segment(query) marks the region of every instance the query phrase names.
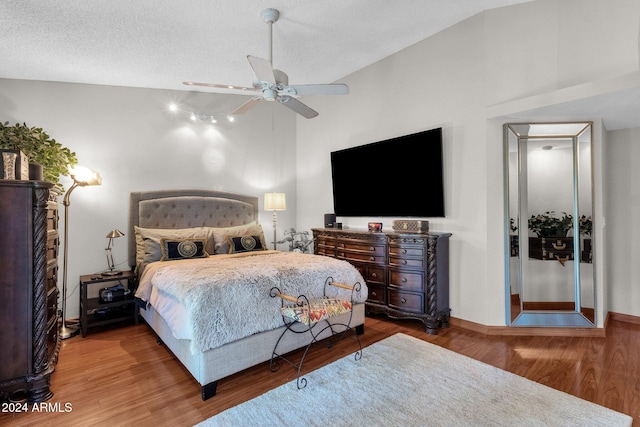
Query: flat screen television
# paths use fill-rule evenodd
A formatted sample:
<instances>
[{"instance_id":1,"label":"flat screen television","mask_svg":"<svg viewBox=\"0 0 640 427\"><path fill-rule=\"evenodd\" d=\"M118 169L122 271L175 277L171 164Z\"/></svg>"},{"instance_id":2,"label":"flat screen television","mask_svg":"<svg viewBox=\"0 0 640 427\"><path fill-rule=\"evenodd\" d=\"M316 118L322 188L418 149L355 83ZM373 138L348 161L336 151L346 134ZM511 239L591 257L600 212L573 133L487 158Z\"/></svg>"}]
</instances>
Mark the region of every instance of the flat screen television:
<instances>
[{"instance_id":1,"label":"flat screen television","mask_svg":"<svg viewBox=\"0 0 640 427\"><path fill-rule=\"evenodd\" d=\"M353 217L444 217L443 149L442 128L434 129L332 152L331 159L334 210L335 216Z\"/></svg>"}]
</instances>

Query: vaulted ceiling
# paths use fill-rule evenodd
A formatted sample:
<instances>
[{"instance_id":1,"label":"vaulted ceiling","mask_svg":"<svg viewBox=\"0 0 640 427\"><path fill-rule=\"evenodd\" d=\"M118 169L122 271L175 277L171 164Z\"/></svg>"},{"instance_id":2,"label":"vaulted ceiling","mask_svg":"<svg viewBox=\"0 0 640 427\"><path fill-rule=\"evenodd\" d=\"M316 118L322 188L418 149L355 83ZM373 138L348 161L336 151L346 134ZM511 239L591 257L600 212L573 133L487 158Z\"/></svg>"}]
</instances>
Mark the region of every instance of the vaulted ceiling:
<instances>
[{"instance_id":1,"label":"vaulted ceiling","mask_svg":"<svg viewBox=\"0 0 640 427\"><path fill-rule=\"evenodd\" d=\"M250 86L254 75L247 61L247 54L269 59L269 26L260 15L265 8L274 8L280 11L280 18L273 26L273 65L289 74L289 84L331 83L485 10L528 2L532 0L323 0L155 0L109 0L3 0L0 6L0 78L53 81L134 87L210 91L206 88L184 86L182 81L191 81ZM634 87L616 92L595 94L588 99L564 103L537 111L526 111L518 116L530 118L577 113L583 116L603 117L608 130L640 126L640 88Z\"/></svg>"},{"instance_id":2,"label":"vaulted ceiling","mask_svg":"<svg viewBox=\"0 0 640 427\"><path fill-rule=\"evenodd\" d=\"M258 0L158 0L154 1L110 0L4 0L0 8L0 78L55 81L121 86L191 90L180 83L186 80L248 86L254 76L245 55L269 58L269 27L260 16L265 7L280 10L280 18L273 26L273 61L275 67L287 72L291 84L333 82L485 10L526 2L531 0L351 0Z\"/></svg>"}]
</instances>

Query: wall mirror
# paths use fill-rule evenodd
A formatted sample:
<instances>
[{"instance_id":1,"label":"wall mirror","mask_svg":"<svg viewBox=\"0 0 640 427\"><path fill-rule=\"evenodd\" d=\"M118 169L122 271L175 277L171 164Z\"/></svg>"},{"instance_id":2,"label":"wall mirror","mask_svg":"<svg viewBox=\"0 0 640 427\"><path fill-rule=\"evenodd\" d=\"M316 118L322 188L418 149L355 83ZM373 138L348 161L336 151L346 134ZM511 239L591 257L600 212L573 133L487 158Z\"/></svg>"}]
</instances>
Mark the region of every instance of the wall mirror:
<instances>
[{"instance_id":1,"label":"wall mirror","mask_svg":"<svg viewBox=\"0 0 640 427\"><path fill-rule=\"evenodd\" d=\"M505 181L505 247L507 324L513 326L594 327L596 323L594 265L592 225L593 206L592 181L592 122L576 122L572 123L512 123L504 125Z\"/></svg>"}]
</instances>

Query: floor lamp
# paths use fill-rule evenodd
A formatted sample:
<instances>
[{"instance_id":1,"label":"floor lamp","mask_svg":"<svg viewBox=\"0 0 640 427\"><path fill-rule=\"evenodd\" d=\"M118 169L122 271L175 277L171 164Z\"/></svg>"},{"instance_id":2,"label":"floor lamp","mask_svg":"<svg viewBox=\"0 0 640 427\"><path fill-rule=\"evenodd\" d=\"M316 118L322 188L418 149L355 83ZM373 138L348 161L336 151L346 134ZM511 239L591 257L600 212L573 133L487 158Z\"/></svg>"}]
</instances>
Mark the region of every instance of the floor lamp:
<instances>
[{"instance_id":1,"label":"floor lamp","mask_svg":"<svg viewBox=\"0 0 640 427\"><path fill-rule=\"evenodd\" d=\"M265 193L264 198L264 209L268 211L273 211L273 240L274 250L276 250L277 235L276 231L277 225L277 215L276 211L282 211L286 210L285 193L271 192L273 193Z\"/></svg>"},{"instance_id":2,"label":"floor lamp","mask_svg":"<svg viewBox=\"0 0 640 427\"><path fill-rule=\"evenodd\" d=\"M66 192L63 199L64 211L64 217L63 264L62 314L62 326L60 330L60 336L62 340L72 337L79 331L78 327L66 326L67 281L68 247L68 210L70 203L70 198L71 194L75 188L93 185L100 185L102 181L100 174L82 166L76 166L70 169L70 175L74 182L70 188Z\"/></svg>"}]
</instances>

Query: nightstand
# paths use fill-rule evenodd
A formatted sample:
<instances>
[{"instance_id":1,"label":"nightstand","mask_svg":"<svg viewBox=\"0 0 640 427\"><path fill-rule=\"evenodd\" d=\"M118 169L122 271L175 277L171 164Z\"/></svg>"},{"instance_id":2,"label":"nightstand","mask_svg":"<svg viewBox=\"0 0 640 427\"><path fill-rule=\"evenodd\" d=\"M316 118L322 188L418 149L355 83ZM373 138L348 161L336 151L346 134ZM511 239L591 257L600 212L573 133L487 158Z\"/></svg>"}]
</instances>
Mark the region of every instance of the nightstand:
<instances>
[{"instance_id":1,"label":"nightstand","mask_svg":"<svg viewBox=\"0 0 640 427\"><path fill-rule=\"evenodd\" d=\"M137 324L138 318L134 295L137 285L137 275L130 271L123 271L116 275L108 275L93 274L80 276L80 323L82 335L85 338L88 328L107 325L132 320ZM121 297L114 292L105 294L103 299L99 296L102 289L117 286L122 285L129 290L128 294Z\"/></svg>"}]
</instances>

